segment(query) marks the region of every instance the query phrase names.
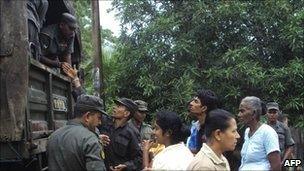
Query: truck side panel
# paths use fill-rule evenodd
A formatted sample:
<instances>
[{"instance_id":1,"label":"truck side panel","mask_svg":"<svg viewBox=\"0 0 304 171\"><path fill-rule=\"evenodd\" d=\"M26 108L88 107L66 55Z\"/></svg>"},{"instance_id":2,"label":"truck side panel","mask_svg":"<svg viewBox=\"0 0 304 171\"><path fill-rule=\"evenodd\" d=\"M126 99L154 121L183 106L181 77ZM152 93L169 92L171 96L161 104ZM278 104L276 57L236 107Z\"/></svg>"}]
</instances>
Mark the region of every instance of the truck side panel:
<instances>
[{"instance_id":1,"label":"truck side panel","mask_svg":"<svg viewBox=\"0 0 304 171\"><path fill-rule=\"evenodd\" d=\"M0 100L0 142L11 141L20 141L23 136L25 125L25 112L27 97L28 73L28 61L29 51L27 38L27 34L26 1L18 1L0 0L0 9L1 13L0 18L0 47L1 51L0 58L0 93L1 91Z\"/></svg>"}]
</instances>

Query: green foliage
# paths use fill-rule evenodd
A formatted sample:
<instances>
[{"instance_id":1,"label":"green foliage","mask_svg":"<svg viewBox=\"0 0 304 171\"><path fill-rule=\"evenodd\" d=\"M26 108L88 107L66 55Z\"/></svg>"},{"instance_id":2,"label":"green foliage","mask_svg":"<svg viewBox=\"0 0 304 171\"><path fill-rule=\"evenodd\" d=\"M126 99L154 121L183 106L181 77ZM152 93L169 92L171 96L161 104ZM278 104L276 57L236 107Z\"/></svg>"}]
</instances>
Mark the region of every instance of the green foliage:
<instances>
[{"instance_id":1,"label":"green foliage","mask_svg":"<svg viewBox=\"0 0 304 171\"><path fill-rule=\"evenodd\" d=\"M93 84L93 78L92 74L93 66L93 61L92 30L92 21L91 16L92 12L91 7L91 0L75 0L75 4L79 25L81 30L81 34L83 54L84 59L83 60L81 66L85 71L85 88L88 94L92 94L94 89ZM115 65L116 59L111 57L113 53L117 39L110 30L106 29L102 29L101 32L102 42L103 46L102 51L104 73L105 79L105 86L107 86L107 82L111 82L111 80L108 81L110 73L115 73Z\"/></svg>"},{"instance_id":2,"label":"green foliage","mask_svg":"<svg viewBox=\"0 0 304 171\"><path fill-rule=\"evenodd\" d=\"M107 92L109 96L125 96L134 99L144 99L150 104L151 112L164 109L176 111L182 115L186 115L186 103L191 99L193 92L201 88L209 88L217 93L222 103L222 107L236 114L240 99L248 95L257 96L266 101L278 101L284 113L288 113L293 125L303 127L303 120L296 120L299 115L303 116L304 110L304 90L303 86L304 52L303 42L304 1L273 0L267 1L194 1L114 0L113 5L119 12L123 26L122 34L117 44L113 73L110 73Z\"/></svg>"},{"instance_id":3,"label":"green foliage","mask_svg":"<svg viewBox=\"0 0 304 171\"><path fill-rule=\"evenodd\" d=\"M265 101L277 101L284 113L288 113L292 125L304 128L304 89L303 85L304 69L304 1L279 0L259 1L243 1L239 0L233 1L178 1L170 0L166 1L144 0L114 0L113 5L121 19L122 33L119 39L115 38L109 30L102 30L103 44L104 49L111 46L108 50L103 50L106 104L108 108L117 96L148 101L151 113L165 109L175 111L187 119L186 103L192 98L194 92L202 88L214 90L221 100L222 107L236 114L240 100L245 96L252 95L259 97ZM79 18L82 34L83 49L85 58L82 65L86 72L86 88L91 93L92 87L91 71L92 69L91 16L90 0L76 0L77 13Z\"/></svg>"}]
</instances>

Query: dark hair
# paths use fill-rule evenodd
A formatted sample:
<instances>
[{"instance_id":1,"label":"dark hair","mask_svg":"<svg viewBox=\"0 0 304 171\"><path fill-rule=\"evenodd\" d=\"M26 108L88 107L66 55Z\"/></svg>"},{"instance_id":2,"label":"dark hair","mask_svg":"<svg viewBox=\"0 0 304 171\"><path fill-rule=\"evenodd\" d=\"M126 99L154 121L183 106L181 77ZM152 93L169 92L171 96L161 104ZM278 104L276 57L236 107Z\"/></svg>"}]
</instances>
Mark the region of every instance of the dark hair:
<instances>
[{"instance_id":1,"label":"dark hair","mask_svg":"<svg viewBox=\"0 0 304 171\"><path fill-rule=\"evenodd\" d=\"M267 112L267 108L266 104L262 99L261 102L262 111L261 115L265 115Z\"/></svg>"},{"instance_id":2,"label":"dark hair","mask_svg":"<svg viewBox=\"0 0 304 171\"><path fill-rule=\"evenodd\" d=\"M199 98L202 104L203 105L207 106L207 110L206 113L207 113L212 110L217 108L218 103L218 99L216 95L213 91L209 90L205 90L203 89L199 91L198 91L196 96Z\"/></svg>"},{"instance_id":3,"label":"dark hair","mask_svg":"<svg viewBox=\"0 0 304 171\"><path fill-rule=\"evenodd\" d=\"M208 139L211 138L212 132L218 129L219 129L223 132L224 131L229 127L229 123L228 123L230 119L234 118L232 114L227 111L222 109L216 109L209 112L209 116L206 118L205 125L205 134Z\"/></svg>"},{"instance_id":4,"label":"dark hair","mask_svg":"<svg viewBox=\"0 0 304 171\"><path fill-rule=\"evenodd\" d=\"M188 127L184 125L178 115L174 112L165 111L161 111L157 113L156 114L156 122L162 130L163 132L163 134L169 131L171 136L171 142L172 144L176 144L180 142L185 140L190 134L190 131Z\"/></svg>"}]
</instances>

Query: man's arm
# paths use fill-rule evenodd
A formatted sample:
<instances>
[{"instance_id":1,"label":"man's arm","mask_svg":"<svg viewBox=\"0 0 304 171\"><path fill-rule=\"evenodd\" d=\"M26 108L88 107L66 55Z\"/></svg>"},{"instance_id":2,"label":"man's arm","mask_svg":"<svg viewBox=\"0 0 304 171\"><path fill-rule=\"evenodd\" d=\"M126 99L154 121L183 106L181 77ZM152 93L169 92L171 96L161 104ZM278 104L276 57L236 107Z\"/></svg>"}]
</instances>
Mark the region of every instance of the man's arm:
<instances>
[{"instance_id":1,"label":"man's arm","mask_svg":"<svg viewBox=\"0 0 304 171\"><path fill-rule=\"evenodd\" d=\"M53 67L60 68L62 64L59 60L58 56L51 56L50 49L51 39L47 33L40 32L42 33L39 34L39 38L41 49L41 55L40 62L51 67Z\"/></svg>"},{"instance_id":2,"label":"man's arm","mask_svg":"<svg viewBox=\"0 0 304 171\"><path fill-rule=\"evenodd\" d=\"M42 55L40 59L40 62L46 65L51 67L60 68L61 66L61 62L57 59L59 58L55 58L58 60L52 60Z\"/></svg>"},{"instance_id":3,"label":"man's arm","mask_svg":"<svg viewBox=\"0 0 304 171\"><path fill-rule=\"evenodd\" d=\"M101 145L100 143L99 145L98 138L96 137L90 137L84 145L83 150L84 151L86 168L88 170L106 170L103 158L103 151Z\"/></svg>"},{"instance_id":4,"label":"man's arm","mask_svg":"<svg viewBox=\"0 0 304 171\"><path fill-rule=\"evenodd\" d=\"M284 127L285 131L285 148L286 148L284 152L283 159L282 157L282 162L283 162L290 157L293 151L293 147L295 143L291 135L291 133L289 127L286 126Z\"/></svg>"},{"instance_id":5,"label":"man's arm","mask_svg":"<svg viewBox=\"0 0 304 171\"><path fill-rule=\"evenodd\" d=\"M150 159L150 155L151 153L149 151L153 143L151 140L143 140L142 145L143 159L143 163L142 165L144 169L146 168L150 168L151 166Z\"/></svg>"},{"instance_id":6,"label":"man's arm","mask_svg":"<svg viewBox=\"0 0 304 171\"><path fill-rule=\"evenodd\" d=\"M71 53L67 53L69 54L65 54L63 57L63 62L65 62L71 65L72 65L71 58Z\"/></svg>"},{"instance_id":7,"label":"man's arm","mask_svg":"<svg viewBox=\"0 0 304 171\"><path fill-rule=\"evenodd\" d=\"M77 97L81 95L82 94L86 94L85 90L82 87L80 83L80 81L77 75L77 70L72 68L71 65L67 64L68 63L63 63L62 66L62 68L65 74L72 79L72 83L74 88L73 87L72 95L75 101L77 101Z\"/></svg>"},{"instance_id":8,"label":"man's arm","mask_svg":"<svg viewBox=\"0 0 304 171\"><path fill-rule=\"evenodd\" d=\"M74 35L71 37L69 39L67 43L68 43L68 46L63 56L62 57L63 62L67 62L68 64L72 65L71 58L71 54L74 53L74 44L75 36L75 32Z\"/></svg>"},{"instance_id":9,"label":"man's arm","mask_svg":"<svg viewBox=\"0 0 304 171\"><path fill-rule=\"evenodd\" d=\"M284 152L284 155L282 159L282 164L286 159L290 158L291 154L292 156L293 150L293 146L290 146L286 148Z\"/></svg>"}]
</instances>

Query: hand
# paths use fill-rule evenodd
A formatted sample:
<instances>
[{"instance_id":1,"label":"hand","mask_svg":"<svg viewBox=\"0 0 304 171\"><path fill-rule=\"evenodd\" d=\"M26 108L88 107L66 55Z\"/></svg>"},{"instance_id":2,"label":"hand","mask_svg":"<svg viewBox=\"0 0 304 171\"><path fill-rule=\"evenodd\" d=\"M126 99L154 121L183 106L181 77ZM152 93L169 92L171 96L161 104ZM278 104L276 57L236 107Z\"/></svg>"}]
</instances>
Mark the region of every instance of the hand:
<instances>
[{"instance_id":1,"label":"hand","mask_svg":"<svg viewBox=\"0 0 304 171\"><path fill-rule=\"evenodd\" d=\"M141 144L142 150L145 151L149 151L153 144L153 141L149 140L143 140Z\"/></svg>"},{"instance_id":2,"label":"hand","mask_svg":"<svg viewBox=\"0 0 304 171\"><path fill-rule=\"evenodd\" d=\"M123 164L120 164L116 166L115 167L111 166L110 167L111 170L114 171L121 171L126 168L127 168L127 166Z\"/></svg>"},{"instance_id":3,"label":"hand","mask_svg":"<svg viewBox=\"0 0 304 171\"><path fill-rule=\"evenodd\" d=\"M110 143L110 139L109 136L105 135L106 134L102 134L100 135L99 136L100 140L102 144L102 145L106 146Z\"/></svg>"},{"instance_id":4,"label":"hand","mask_svg":"<svg viewBox=\"0 0 304 171\"><path fill-rule=\"evenodd\" d=\"M77 76L77 70L72 68L70 64L66 62L62 62L62 65L61 66L65 74L71 78L71 79L75 79Z\"/></svg>"}]
</instances>

